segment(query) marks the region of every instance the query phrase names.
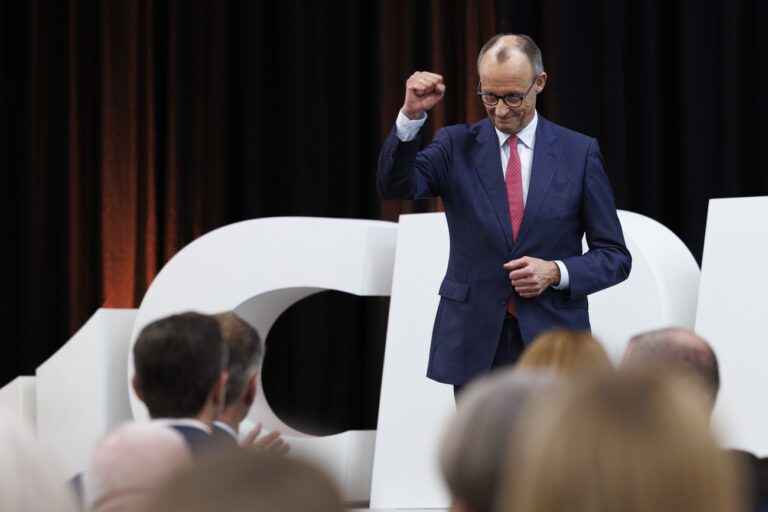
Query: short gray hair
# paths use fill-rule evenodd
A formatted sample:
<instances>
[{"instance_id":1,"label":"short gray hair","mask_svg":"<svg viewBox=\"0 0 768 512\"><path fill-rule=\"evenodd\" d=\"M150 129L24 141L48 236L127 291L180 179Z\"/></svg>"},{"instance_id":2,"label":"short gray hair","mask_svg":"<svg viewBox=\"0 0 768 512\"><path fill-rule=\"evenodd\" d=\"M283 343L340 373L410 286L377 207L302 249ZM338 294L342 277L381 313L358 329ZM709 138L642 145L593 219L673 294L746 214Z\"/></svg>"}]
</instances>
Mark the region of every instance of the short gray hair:
<instances>
[{"instance_id":1,"label":"short gray hair","mask_svg":"<svg viewBox=\"0 0 768 512\"><path fill-rule=\"evenodd\" d=\"M505 62L509 57L509 48L515 49L523 53L528 59L533 69L534 77L538 77L544 70L542 56L540 49L530 36L524 34L504 33L496 35L483 45L480 51L477 61L478 70L482 60L486 53L498 44L499 49L496 53L498 62ZM505 37L506 41L500 43Z\"/></svg>"},{"instance_id":2,"label":"short gray hair","mask_svg":"<svg viewBox=\"0 0 768 512\"><path fill-rule=\"evenodd\" d=\"M557 388L563 381L554 373L523 369L508 368L493 373L476 381L467 387L460 396L457 405L457 414L448 426L443 439L440 457L442 473L453 497L474 512L490 512L494 510L497 493L508 456L508 447L520 424L524 410L529 404Z\"/></svg>"}]
</instances>

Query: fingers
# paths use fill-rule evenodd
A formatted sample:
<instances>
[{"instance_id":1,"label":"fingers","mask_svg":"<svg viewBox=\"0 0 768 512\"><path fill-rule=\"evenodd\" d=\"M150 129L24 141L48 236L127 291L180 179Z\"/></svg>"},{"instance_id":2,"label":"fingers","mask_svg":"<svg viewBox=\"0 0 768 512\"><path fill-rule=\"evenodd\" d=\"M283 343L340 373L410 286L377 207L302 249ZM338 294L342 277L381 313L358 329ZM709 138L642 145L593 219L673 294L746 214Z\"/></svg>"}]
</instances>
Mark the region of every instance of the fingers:
<instances>
[{"instance_id":1,"label":"fingers","mask_svg":"<svg viewBox=\"0 0 768 512\"><path fill-rule=\"evenodd\" d=\"M418 96L425 96L434 93L440 96L445 93L445 87L442 76L434 73L417 71L409 77L406 83L407 90L411 91Z\"/></svg>"},{"instance_id":2,"label":"fingers","mask_svg":"<svg viewBox=\"0 0 768 512\"><path fill-rule=\"evenodd\" d=\"M251 445L254 441L259 435L262 429L262 423L258 422L250 432L245 437L242 442L243 445Z\"/></svg>"},{"instance_id":3,"label":"fingers","mask_svg":"<svg viewBox=\"0 0 768 512\"><path fill-rule=\"evenodd\" d=\"M272 431L257 440L253 434L258 430L261 431L261 425L259 424L248 434L241 444L242 447L256 453L271 453L281 455L287 453L290 449L290 445L286 443L277 430Z\"/></svg>"},{"instance_id":4,"label":"fingers","mask_svg":"<svg viewBox=\"0 0 768 512\"><path fill-rule=\"evenodd\" d=\"M508 269L512 269L521 268L526 266L530 264L529 257L526 256L521 258L509 261L503 265L503 268Z\"/></svg>"}]
</instances>

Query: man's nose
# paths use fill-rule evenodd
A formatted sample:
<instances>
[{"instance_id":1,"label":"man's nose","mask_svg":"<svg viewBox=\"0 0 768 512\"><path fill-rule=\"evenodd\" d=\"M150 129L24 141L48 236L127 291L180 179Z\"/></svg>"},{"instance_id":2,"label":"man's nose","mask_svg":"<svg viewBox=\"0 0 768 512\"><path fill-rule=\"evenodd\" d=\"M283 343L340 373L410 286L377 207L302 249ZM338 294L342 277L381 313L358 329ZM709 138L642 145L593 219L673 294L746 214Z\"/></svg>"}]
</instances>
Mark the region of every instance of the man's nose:
<instances>
[{"instance_id":1,"label":"man's nose","mask_svg":"<svg viewBox=\"0 0 768 512\"><path fill-rule=\"evenodd\" d=\"M495 108L495 112L499 115L503 115L507 113L510 109L510 108L504 101L500 99L497 104Z\"/></svg>"}]
</instances>

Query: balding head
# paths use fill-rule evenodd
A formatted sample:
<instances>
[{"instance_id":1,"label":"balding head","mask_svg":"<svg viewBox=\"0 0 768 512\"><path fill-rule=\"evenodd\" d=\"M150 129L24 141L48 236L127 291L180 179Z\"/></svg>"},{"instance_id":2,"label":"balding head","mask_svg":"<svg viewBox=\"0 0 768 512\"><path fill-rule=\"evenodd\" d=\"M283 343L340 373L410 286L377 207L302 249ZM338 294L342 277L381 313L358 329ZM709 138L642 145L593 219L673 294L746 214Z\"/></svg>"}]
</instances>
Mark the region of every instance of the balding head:
<instances>
[{"instance_id":1,"label":"balding head","mask_svg":"<svg viewBox=\"0 0 768 512\"><path fill-rule=\"evenodd\" d=\"M486 55L491 59L500 64L507 62L517 51L525 56L530 64L533 73L532 77L541 74L544 70L541 51L534 41L529 36L522 34L497 34L486 43L481 49L478 57L477 64L479 70L483 60Z\"/></svg>"},{"instance_id":2,"label":"balding head","mask_svg":"<svg viewBox=\"0 0 768 512\"><path fill-rule=\"evenodd\" d=\"M639 334L630 340L621 365L622 369L631 369L649 367L659 367L664 369L686 373L695 376L704 387L714 406L720 383L718 362L715 353L706 341L692 332L681 328L667 328Z\"/></svg>"},{"instance_id":3,"label":"balding head","mask_svg":"<svg viewBox=\"0 0 768 512\"><path fill-rule=\"evenodd\" d=\"M140 510L144 504L170 476L191 465L191 455L183 438L175 430L153 423L144 424L136 423L130 423L119 426L111 432L95 446L83 476L84 490L84 498L87 510L94 512L103 511L129 511Z\"/></svg>"}]
</instances>

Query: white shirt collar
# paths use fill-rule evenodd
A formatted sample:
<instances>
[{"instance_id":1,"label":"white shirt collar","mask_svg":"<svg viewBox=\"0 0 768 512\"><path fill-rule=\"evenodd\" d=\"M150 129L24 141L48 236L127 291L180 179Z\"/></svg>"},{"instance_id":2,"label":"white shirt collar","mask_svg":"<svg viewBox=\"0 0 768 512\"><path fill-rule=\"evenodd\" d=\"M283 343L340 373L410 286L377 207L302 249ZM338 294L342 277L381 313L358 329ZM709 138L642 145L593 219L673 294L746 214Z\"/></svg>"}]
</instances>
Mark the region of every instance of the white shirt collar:
<instances>
[{"instance_id":1,"label":"white shirt collar","mask_svg":"<svg viewBox=\"0 0 768 512\"><path fill-rule=\"evenodd\" d=\"M516 134L520 142L521 142L529 149L533 150L535 143L535 138L538 121L538 114L534 109L534 116L533 118L526 127ZM506 142L510 135L500 131L494 126L495 131L496 131L500 147Z\"/></svg>"},{"instance_id":2,"label":"white shirt collar","mask_svg":"<svg viewBox=\"0 0 768 512\"><path fill-rule=\"evenodd\" d=\"M212 431L210 427L201 421L191 418L158 418L151 421L164 426L184 426L196 428L204 431L210 435Z\"/></svg>"},{"instance_id":3,"label":"white shirt collar","mask_svg":"<svg viewBox=\"0 0 768 512\"><path fill-rule=\"evenodd\" d=\"M234 429L229 425L228 424L218 420L215 420L213 425L225 431L231 435L235 440L238 440L238 436Z\"/></svg>"}]
</instances>

